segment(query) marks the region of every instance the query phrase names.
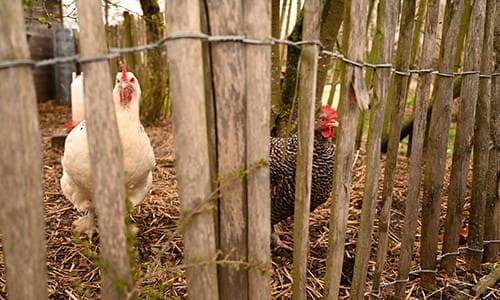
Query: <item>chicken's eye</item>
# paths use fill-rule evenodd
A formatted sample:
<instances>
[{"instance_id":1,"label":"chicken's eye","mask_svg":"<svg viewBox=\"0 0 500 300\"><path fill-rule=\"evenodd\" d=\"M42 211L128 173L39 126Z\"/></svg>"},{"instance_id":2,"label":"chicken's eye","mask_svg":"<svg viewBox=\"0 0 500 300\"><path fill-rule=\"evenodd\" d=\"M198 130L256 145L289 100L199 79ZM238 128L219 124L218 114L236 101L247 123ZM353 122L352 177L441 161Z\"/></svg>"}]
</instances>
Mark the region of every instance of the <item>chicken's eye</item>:
<instances>
[{"instance_id":1,"label":"chicken's eye","mask_svg":"<svg viewBox=\"0 0 500 300\"><path fill-rule=\"evenodd\" d=\"M130 82L135 82L135 78L133 76L130 80Z\"/></svg>"}]
</instances>

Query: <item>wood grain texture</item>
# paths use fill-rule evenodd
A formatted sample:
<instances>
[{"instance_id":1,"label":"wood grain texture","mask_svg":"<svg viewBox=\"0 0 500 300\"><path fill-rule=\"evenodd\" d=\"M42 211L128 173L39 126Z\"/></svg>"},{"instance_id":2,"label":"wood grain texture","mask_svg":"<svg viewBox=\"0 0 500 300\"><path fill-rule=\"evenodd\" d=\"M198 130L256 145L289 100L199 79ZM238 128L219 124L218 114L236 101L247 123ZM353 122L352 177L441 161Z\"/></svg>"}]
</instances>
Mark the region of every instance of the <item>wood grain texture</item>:
<instances>
[{"instance_id":1,"label":"wood grain texture","mask_svg":"<svg viewBox=\"0 0 500 300\"><path fill-rule=\"evenodd\" d=\"M222 184L219 202L219 247L224 255L233 252L233 258L248 257L247 247L248 243L247 211L247 202L245 190L246 179L240 180L234 180L234 176L238 176L241 167L245 168L246 160L246 145L245 83L246 69L243 43L235 42L211 43L213 88L215 103L217 124L216 128L218 171L219 176L231 180L231 184ZM243 1L235 0L225 0L221 1L207 1L207 8L209 27L212 35L238 35L242 33L244 28ZM225 299L246 299L248 295L248 271L242 269L238 270L229 266L219 266L219 278L220 298Z\"/></svg>"},{"instance_id":2,"label":"wood grain texture","mask_svg":"<svg viewBox=\"0 0 500 300\"><path fill-rule=\"evenodd\" d=\"M380 167L380 150L381 138L383 127L384 115L388 94L391 75L390 69L377 69L374 78L374 86L375 92L371 104L371 109L367 148L366 177L361 213L360 227L356 247L356 258L354 268L353 281L351 287L351 296L354 300L363 298L368 267L368 263L371 253L371 237L376 210ZM399 3L396 1L380 1L377 16L377 24L382 35L376 63L391 63L394 50L394 40L399 12Z\"/></svg>"},{"instance_id":3,"label":"wood grain texture","mask_svg":"<svg viewBox=\"0 0 500 300\"><path fill-rule=\"evenodd\" d=\"M247 169L263 159L269 162L269 132L271 93L271 46L255 45L247 44L245 48L245 62L247 66L246 71L246 162ZM248 260L256 261L269 271L263 274L262 269L255 268L250 270L248 275L249 299L271 299L270 273L272 269L270 248L271 232L270 222L271 218L271 207L269 166L259 166L259 168L248 175L247 184L248 219L248 244ZM259 39L266 39L270 37L271 29L271 3L267 0L260 0L251 2L245 1L243 7L245 12L244 19L245 35L250 38Z\"/></svg>"},{"instance_id":4,"label":"wood grain texture","mask_svg":"<svg viewBox=\"0 0 500 300\"><path fill-rule=\"evenodd\" d=\"M96 210L101 248L100 260L106 265L102 273L102 296L106 299L123 299L127 290L132 287L132 281L126 236L126 228L125 224L126 208L124 183L123 156L112 98L112 85L107 61L83 63L83 73L92 75L85 77L84 85L86 121L88 132L89 151L93 178L93 202ZM80 25L80 50L83 58L107 53L105 34L100 1L89 1L77 0Z\"/></svg>"},{"instance_id":5,"label":"wood grain texture","mask_svg":"<svg viewBox=\"0 0 500 300\"><path fill-rule=\"evenodd\" d=\"M437 261L437 237L439 229L439 217L441 205L441 195L445 170L446 153L451 116L451 109L453 97L453 78L445 77L437 77L435 84L436 95L430 122L425 154L424 185L422 215L421 263L421 268L425 270L435 270ZM443 30L438 69L441 72L449 73L453 72L453 68L458 32L464 4L463 1L447 1L443 25ZM428 289L434 289L436 284L436 274L431 272L421 272L422 286Z\"/></svg>"},{"instance_id":6,"label":"wood grain texture","mask_svg":"<svg viewBox=\"0 0 500 300\"><path fill-rule=\"evenodd\" d=\"M397 279L402 281L407 279L409 274L413 251L418 221L418 214L414 213L419 210L420 191L422 175L423 148L424 146L425 131L427 124L427 114L432 78L431 73L423 73L419 75L417 87L413 129L412 144L410 156L408 196L406 202L404 224L400 258L399 262ZM426 20L423 39L421 62L420 68L425 69L432 68L433 64L432 58L435 51L436 42L436 33L438 21L439 9L439 0L428 0ZM395 296L402 299L406 294L405 290L406 282L399 282L396 286Z\"/></svg>"},{"instance_id":7,"label":"wood grain texture","mask_svg":"<svg viewBox=\"0 0 500 300\"><path fill-rule=\"evenodd\" d=\"M309 249L309 219L311 196L312 167L314 136L314 126L316 83L317 73L317 62L319 51L318 45L304 45L301 52L299 78L298 123L297 167L295 181L294 241L293 262L293 299L306 299L307 273L307 261ZM318 40L320 33L320 21L321 1L317 0L305 1L304 8L304 22L302 35L304 40Z\"/></svg>"},{"instance_id":8,"label":"wood grain texture","mask_svg":"<svg viewBox=\"0 0 500 300\"><path fill-rule=\"evenodd\" d=\"M446 216L444 232L443 253L458 252L460 232L462 226L462 213L467 191L467 179L469 172L470 157L473 143L472 138L476 113L476 104L478 97L479 74L473 74L462 77L461 90L455 140L453 149L452 166L450 178ZM486 0L480 0L473 2L470 22L467 34L467 42L464 57L464 71L480 70L481 52L484 35L484 27ZM480 189L486 192L484 180L488 162L488 127L482 135L484 145L483 149L474 153L475 159L485 154L483 172L483 184ZM441 268L444 268L449 275L454 275L456 267L456 256L445 256L441 262ZM489 122L489 104L487 109L478 114L478 118ZM484 222L484 217L477 216L482 228ZM477 201L479 196L477 192L472 198ZM480 202L484 203L486 193L484 193ZM481 243L478 247L482 250L482 233L481 236ZM471 224L475 218L471 215ZM482 252L479 259L481 263ZM474 171L477 176L478 170ZM471 236L469 227L469 238ZM484 206L482 210L484 215Z\"/></svg>"},{"instance_id":9,"label":"wood grain texture","mask_svg":"<svg viewBox=\"0 0 500 300\"><path fill-rule=\"evenodd\" d=\"M497 76L492 79L491 85L490 120L490 138L492 145L489 154L489 164L487 176L488 180L487 184L488 190L486 203L485 240L491 240L500 239L500 143L500 76ZM500 9L499 2L495 0L489 0L487 4L487 24L491 23L489 28L484 30L490 34L493 41L488 42L494 44L489 46L496 55L496 72L500 72L500 19L496 17ZM500 245L496 242L485 245L484 257L485 261L495 262L500 249ZM494 66L488 65L488 69L494 69ZM481 93L486 92L482 90L480 81L480 89Z\"/></svg>"},{"instance_id":10,"label":"wood grain texture","mask_svg":"<svg viewBox=\"0 0 500 300\"><path fill-rule=\"evenodd\" d=\"M391 86L388 97L388 102L393 104L390 117L391 121L389 131L389 140L386 159L384 177L382 196L382 207L379 218L379 234L376 264L373 283L373 289L378 290L379 288L387 254L387 250L389 238L389 226L392 202L392 195L394 187L399 148L399 140L407 95L407 91L409 76L394 75L391 79ZM413 32L416 6L416 1L404 1L401 12L400 30L396 54L395 55L395 68L404 72L408 71L409 67L412 37Z\"/></svg>"},{"instance_id":11,"label":"wood grain texture","mask_svg":"<svg viewBox=\"0 0 500 300\"><path fill-rule=\"evenodd\" d=\"M486 234L485 228L487 195L488 189L484 187L487 186L490 143L490 113L491 91L491 79L472 77L478 81L476 86L477 90L477 99L473 138L474 155L473 160L473 183L471 200L468 245L474 249L484 249L484 238ZM466 50L475 51L472 59L477 65L470 66L489 74L492 70L490 61L493 57L492 53L493 35L493 15L496 10L487 4L488 1L475 1L472 13L472 23L479 23L473 27L482 26L476 33L478 37L473 39L472 44L478 39L481 41L475 46L481 45L480 49L469 49L469 43ZM481 270L481 265L483 261L483 253L469 250L466 259L468 267L472 270ZM462 99L467 99L467 95L463 95ZM468 93L474 93L473 89Z\"/></svg>"},{"instance_id":12,"label":"wood grain texture","mask_svg":"<svg viewBox=\"0 0 500 300\"><path fill-rule=\"evenodd\" d=\"M355 84L362 86L363 79L360 70L356 71L358 67L343 63L342 68L342 83L339 107L339 128L337 132L335 162L333 180L332 200L329 234L324 298L333 300L338 298L343 261L344 245L347 224L348 208L350 196L352 168L356 129L356 117L361 99L356 97L357 93L354 89ZM367 23L356 20L366 20L368 12L368 2L364 0L345 1L344 22L343 32L349 34L344 34L342 44L347 57L356 61L363 61L364 35Z\"/></svg>"},{"instance_id":13,"label":"wood grain texture","mask_svg":"<svg viewBox=\"0 0 500 300\"><path fill-rule=\"evenodd\" d=\"M172 41L168 43L168 63L170 74L170 92L172 100L174 131L174 138L176 153L176 168L181 208L187 215L195 209L200 201L208 201L207 196L211 190L211 185L209 151L205 96L204 73L201 41L192 39ZM219 299L217 276L217 267L213 264L204 264L196 265L196 261L212 260L216 258L216 252L214 218L214 213L212 209L205 208L187 220L183 218L184 226L183 234L184 250L184 256L187 263L195 263L186 270L188 291L191 299ZM170 35L179 32L197 32L201 31L199 1L193 0L177 0L169 1L166 11Z\"/></svg>"},{"instance_id":14,"label":"wood grain texture","mask_svg":"<svg viewBox=\"0 0 500 300\"><path fill-rule=\"evenodd\" d=\"M0 218L0 227L2 231L2 243L5 260L7 288L10 299L47 299L47 282L44 215L43 210L41 144L34 83L31 67L12 67L0 70L0 89L3 99L0 111L0 135L2 142L0 149ZM0 61L30 58L22 10L20 1L1 1L0 6Z\"/></svg>"}]
</instances>

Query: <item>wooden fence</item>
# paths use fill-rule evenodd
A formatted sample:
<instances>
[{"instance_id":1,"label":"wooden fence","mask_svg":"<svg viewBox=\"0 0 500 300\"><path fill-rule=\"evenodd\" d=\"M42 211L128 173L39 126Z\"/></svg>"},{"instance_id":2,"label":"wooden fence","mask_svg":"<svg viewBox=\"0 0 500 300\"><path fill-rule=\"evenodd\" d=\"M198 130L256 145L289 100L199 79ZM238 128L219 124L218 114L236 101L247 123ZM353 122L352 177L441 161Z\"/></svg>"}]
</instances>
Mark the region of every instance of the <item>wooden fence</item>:
<instances>
[{"instance_id":1,"label":"wooden fence","mask_svg":"<svg viewBox=\"0 0 500 300\"><path fill-rule=\"evenodd\" d=\"M106 34L107 46L110 48L122 48L126 47L139 46L147 44L146 35L146 28L144 19L138 16L130 14L127 11L123 13L123 23L115 25L110 25L106 26ZM141 78L144 73L145 75L146 57L144 52L132 52L124 55L122 58L130 70L134 70ZM118 62L119 58L110 60L110 68L111 74L116 74L118 71Z\"/></svg>"},{"instance_id":2,"label":"wooden fence","mask_svg":"<svg viewBox=\"0 0 500 300\"><path fill-rule=\"evenodd\" d=\"M299 145L294 232L294 251L293 294L295 299L306 299L308 224L317 64L319 54L335 58L342 66L341 80L340 125L337 135L324 296L328 299L338 299L344 251L358 111L368 108L369 95L364 73L373 72L371 103L367 150L365 183L359 232L356 241L356 259L350 297L361 300L367 294L377 298L381 288L395 283L394 297L404 299L410 269L418 222L421 226L419 274L423 288L434 289L439 268L453 276L460 251L458 240L463 211L470 156L473 148L473 178L466 260L470 270L479 270L482 260L497 262L499 251L500 113L498 48L495 72L493 68L493 31L497 8L493 0L477 0L467 7L463 1L448 1L445 10L438 62L434 62L439 0L420 1L426 12L420 59L414 67L411 61L411 46L421 32L415 28L416 1L384 1L379 2L376 25L378 53L372 64L364 64L366 22L369 4L366 0L345 1L342 54L318 47L321 0L307 0L304 4L303 42L294 45L302 48L298 110ZM174 0L168 2L167 18L168 30L167 46L175 141L177 175L181 204L187 286L192 299L265 299L271 296L270 195L268 159L271 92L271 44L285 40L271 41L271 4L268 0L208 2L204 7L196 0ZM2 139L0 173L0 222L9 296L13 299L42 299L47 294L41 183L41 152L34 91L20 1L3 1L0 5L0 89L6 98L0 111L0 135ZM103 266L101 291L104 299L122 299L133 297L134 283L131 274L124 219L125 201L117 203L110 199L124 199L122 155L118 147L118 133L111 102L100 100L111 98L110 69L105 56L108 46L124 48L144 44L143 25L130 25L138 20L126 16L122 35L117 27L104 28L99 1L78 0L80 27L80 57L86 77L85 84L89 147L95 175L93 181ZM410 155L409 184L397 277L389 283L383 283L382 274L386 260L395 174L397 167L400 137L409 83L412 76L418 80ZM378 221L378 245L374 279L367 283L367 270L372 251L371 240L378 194L381 159L381 139L385 117L391 121ZM454 78L462 79L450 187L443 186L454 95ZM455 67L456 57L461 57L459 25L467 8L471 15L467 28L463 67ZM442 251L438 252L439 217L444 187L449 189ZM143 53L130 51L125 55L127 65L141 74L140 66L145 65ZM421 180L423 184L422 219L418 220ZM432 98L432 115L427 123L428 98Z\"/></svg>"}]
</instances>

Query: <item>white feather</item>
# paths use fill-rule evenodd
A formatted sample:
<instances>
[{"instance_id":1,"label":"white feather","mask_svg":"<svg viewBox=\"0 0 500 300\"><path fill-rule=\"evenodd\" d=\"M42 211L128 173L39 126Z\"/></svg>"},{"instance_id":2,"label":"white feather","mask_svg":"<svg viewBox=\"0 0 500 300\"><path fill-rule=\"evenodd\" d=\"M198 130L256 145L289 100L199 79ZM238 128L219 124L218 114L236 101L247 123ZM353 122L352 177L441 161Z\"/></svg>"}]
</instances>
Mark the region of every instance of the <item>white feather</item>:
<instances>
[{"instance_id":1,"label":"white feather","mask_svg":"<svg viewBox=\"0 0 500 300\"><path fill-rule=\"evenodd\" d=\"M122 145L124 160L125 182L129 199L134 205L138 205L146 196L151 187L152 181L152 170L155 164L154 153L148 137L139 119L139 104L141 92L139 83L132 72L128 72L127 76L133 86L132 100L124 105L120 103L118 86L121 81L121 73L117 74L115 87L113 91L113 98L119 133ZM87 213L86 219L77 220L75 223L77 231L83 232L91 235L95 232L94 213L94 207L92 201L92 176L90 166L90 159L88 147L86 123L82 120L68 135L66 139L64 155L62 159L63 173L60 183L63 193L70 202L80 211Z\"/></svg>"}]
</instances>

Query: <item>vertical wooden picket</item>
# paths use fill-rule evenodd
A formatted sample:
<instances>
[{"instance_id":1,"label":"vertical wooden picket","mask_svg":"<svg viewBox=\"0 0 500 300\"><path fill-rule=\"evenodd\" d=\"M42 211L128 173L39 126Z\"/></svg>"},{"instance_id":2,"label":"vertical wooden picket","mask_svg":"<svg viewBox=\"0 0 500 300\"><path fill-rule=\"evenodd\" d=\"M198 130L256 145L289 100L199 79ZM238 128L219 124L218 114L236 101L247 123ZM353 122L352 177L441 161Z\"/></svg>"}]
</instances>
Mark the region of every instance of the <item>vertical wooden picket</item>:
<instances>
[{"instance_id":1,"label":"vertical wooden picket","mask_svg":"<svg viewBox=\"0 0 500 300\"><path fill-rule=\"evenodd\" d=\"M176 156L176 168L181 208L185 216L182 220L183 227L184 257L186 262L193 265L186 269L188 293L192 299L205 299L214 300L219 299L217 276L217 268L215 264L196 264L200 259L207 260L212 260L216 258L215 230L213 204L209 202L214 200L205 198L210 194L212 184L211 180L208 137L202 49L202 44L200 40L190 39L169 41L168 45L168 64L170 72L170 90L173 108L174 137ZM198 0L172 0L166 9L170 35L174 35L180 32L197 32L201 31L200 16L200 5ZM202 204L206 204L199 211L193 211Z\"/></svg>"},{"instance_id":2,"label":"vertical wooden picket","mask_svg":"<svg viewBox=\"0 0 500 300\"><path fill-rule=\"evenodd\" d=\"M391 86L388 97L388 102L393 105L390 116L391 121L389 131L389 140L385 167L383 188L382 195L382 207L379 218L378 228L379 234L376 264L375 272L373 282L373 289L378 290L380 285L382 272L385 265L389 236L390 217L392 202L392 197L396 175L396 169L398 157L399 143L401 128L406 100L409 75L394 73L391 79ZM412 37L414 22L416 5L416 1L404 1L401 12L400 27L400 34L397 49L395 56L395 69L402 72L408 72L409 66Z\"/></svg>"},{"instance_id":3,"label":"vertical wooden picket","mask_svg":"<svg viewBox=\"0 0 500 300\"><path fill-rule=\"evenodd\" d=\"M425 130L427 123L427 114L429 98L432 80L432 76L430 72L419 74L419 78L417 87L412 140L408 181L409 180L408 193L405 210L404 226L402 236L401 252L398 264L398 274L397 279L401 281L396 284L396 289L395 296L398 298L403 298L405 294L406 280L408 278L417 228L418 216L415 212L418 211L421 185L423 148L425 136ZM420 69L431 69L433 66L433 55L435 50L436 40L436 31L438 22L439 8L439 0L428 0L427 7L427 14L422 49Z\"/></svg>"},{"instance_id":4,"label":"vertical wooden picket","mask_svg":"<svg viewBox=\"0 0 500 300\"><path fill-rule=\"evenodd\" d=\"M434 289L436 282L437 244L437 237L439 229L439 217L441 205L441 194L445 169L447 141L451 118L451 109L453 97L453 77L438 76L434 87L436 97L433 106L432 116L429 125L429 130L425 155L424 184L422 215L421 268L425 271L421 272L422 286L428 289ZM446 6L439 60L439 72L452 74L459 25L464 5L463 1L454 1L448 0Z\"/></svg>"},{"instance_id":5,"label":"vertical wooden picket","mask_svg":"<svg viewBox=\"0 0 500 300\"><path fill-rule=\"evenodd\" d=\"M93 202L95 206L98 222L101 251L100 258L105 266L102 272L102 283L101 287L103 298L108 299L124 299L125 293L132 288L132 281L128 251L125 222L126 210L123 163L123 156L112 99L112 82L110 77L108 62L104 61L83 63L85 100L86 124L88 131L89 150L91 163L93 192ZM81 55L84 58L107 53L104 26L100 0L90 1L78 0L77 5L79 14Z\"/></svg>"},{"instance_id":6,"label":"vertical wooden picket","mask_svg":"<svg viewBox=\"0 0 500 300\"><path fill-rule=\"evenodd\" d=\"M318 45L310 44L304 44L302 48L300 60L298 112L298 129L297 162L295 191L294 230L293 273L293 295L294 299L306 299L307 273L307 261L309 249L309 220L311 189L314 134L315 96L316 92L317 62L319 51ZM319 40L320 29L319 27L321 6L321 2L317 0L309 0L305 2L304 11L304 16L303 39L307 41Z\"/></svg>"},{"instance_id":7,"label":"vertical wooden picket","mask_svg":"<svg viewBox=\"0 0 500 300\"><path fill-rule=\"evenodd\" d=\"M213 87L216 111L216 123L218 174L222 177L221 196L219 200L219 247L224 255L230 254L233 259L248 257L247 248L248 244L247 237L247 201L245 191L246 179L234 180L246 163L245 149L246 133L245 92L245 81L246 67L244 61L244 44L237 42L225 41L211 43ZM207 6L208 19L211 35L240 35L243 31L243 1L237 0L225 0L223 1L208 1ZM220 295L222 299L246 299L248 295L248 271L230 266L219 266L219 281ZM231 180L231 184L228 184L227 180Z\"/></svg>"},{"instance_id":8,"label":"vertical wooden picket","mask_svg":"<svg viewBox=\"0 0 500 300\"><path fill-rule=\"evenodd\" d=\"M35 90L32 69L27 65L0 69L0 89L3 99L0 111L0 135L2 142L0 149L0 173L2 177L0 181L0 227L2 231L2 244L5 260L7 290L10 299L47 299L47 281L42 184L41 142L38 121ZM1 1L0 6L0 61L30 58L22 10L20 1Z\"/></svg>"},{"instance_id":9,"label":"vertical wooden picket","mask_svg":"<svg viewBox=\"0 0 500 300\"><path fill-rule=\"evenodd\" d=\"M471 74L463 76L461 84L461 92L458 115L456 134L453 150L453 160L450 178L449 190L444 234L443 253L458 252L460 232L462 225L462 213L466 195L467 185L467 178L469 174L469 165L472 146L472 139L476 107L476 103L478 96L479 74ZM464 58L464 71L469 71L478 70L480 65L480 60L484 29L484 20L486 0L477 0L472 6L471 18L469 27L467 33L467 41ZM445 256L441 262L441 268L445 269L449 275L454 275L456 267L456 255ZM489 119L488 109L478 115L479 119L483 114L485 119ZM484 216L479 222L482 227L484 220ZM488 158L482 160L487 166ZM480 189L485 191L484 182ZM479 151L474 154L475 158L480 154ZM485 131L487 141L488 130ZM485 154L484 147L481 154ZM482 250L482 244L478 246ZM486 155L488 146L486 145ZM473 218L469 222L474 222Z\"/></svg>"},{"instance_id":10,"label":"vertical wooden picket","mask_svg":"<svg viewBox=\"0 0 500 300\"><path fill-rule=\"evenodd\" d=\"M368 263L371 253L371 237L376 208L379 181L380 165L380 148L384 117L385 108L387 101L391 71L388 67L379 70L375 69L374 84L375 92L373 97L370 118L370 130L368 134L367 155L366 182L363 199L359 232L356 247L356 256L351 293L352 299L360 299L363 297L366 280L366 276L368 269ZM377 15L377 21L381 27L382 37L380 50L377 58L377 63L386 64L392 62L392 55L394 48L394 39L399 11L399 4L395 1L387 1L381 0L379 4Z\"/></svg>"},{"instance_id":11,"label":"vertical wooden picket","mask_svg":"<svg viewBox=\"0 0 500 300\"><path fill-rule=\"evenodd\" d=\"M245 50L245 59L246 65L251 67L246 68L246 142L247 146L246 155L246 164L248 169L257 164L259 168L248 173L247 186L248 216L248 241L248 260L257 261L261 267L250 269L248 275L249 299L269 299L271 294L270 279L271 264L270 241L271 230L270 221L270 214L271 208L269 166L258 163L263 159L267 159L269 155L269 132L271 93L271 45L257 45L247 44ZM244 20L245 30L245 35L249 38L264 40L269 38L271 30L271 8L269 0L258 0L260 1L244 2L243 8L245 12ZM262 272L263 266L268 271Z\"/></svg>"},{"instance_id":12,"label":"vertical wooden picket","mask_svg":"<svg viewBox=\"0 0 500 300\"><path fill-rule=\"evenodd\" d=\"M485 226L484 225L485 236L485 240L496 240L500 239L500 142L500 75L491 79L491 83L490 91L491 95L490 110L490 128L489 139L492 145L489 151L489 164L486 184L488 188L486 203ZM485 42L484 56L487 57L494 54L493 50L495 49L496 55L496 71L493 65L489 64L487 60L483 60L481 71L487 74L495 71L498 75L500 72L500 34L495 36L494 32L500 32L500 21L497 17L500 7L496 6L495 0L488 0L487 7L487 18L485 31L487 35ZM496 261L499 253L500 247L500 243L489 243L485 245L484 260L491 262ZM488 79L482 78L480 81L480 97L486 96L488 87L486 83Z\"/></svg>"},{"instance_id":13,"label":"vertical wooden picket","mask_svg":"<svg viewBox=\"0 0 500 300\"><path fill-rule=\"evenodd\" d=\"M329 299L338 299L344 252L344 246L347 223L349 199L350 199L351 179L356 127L356 116L358 108L367 109L369 100L362 73L362 68L351 64L343 63L341 98L339 113L340 119L340 126L337 132L335 165L333 178L332 203L330 214L330 224L324 298ZM366 30L366 24L356 20L366 20L368 11L368 3L364 0L353 0L345 2L343 45L346 55L350 60L363 61L364 34Z\"/></svg>"}]
</instances>

